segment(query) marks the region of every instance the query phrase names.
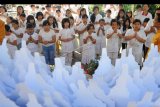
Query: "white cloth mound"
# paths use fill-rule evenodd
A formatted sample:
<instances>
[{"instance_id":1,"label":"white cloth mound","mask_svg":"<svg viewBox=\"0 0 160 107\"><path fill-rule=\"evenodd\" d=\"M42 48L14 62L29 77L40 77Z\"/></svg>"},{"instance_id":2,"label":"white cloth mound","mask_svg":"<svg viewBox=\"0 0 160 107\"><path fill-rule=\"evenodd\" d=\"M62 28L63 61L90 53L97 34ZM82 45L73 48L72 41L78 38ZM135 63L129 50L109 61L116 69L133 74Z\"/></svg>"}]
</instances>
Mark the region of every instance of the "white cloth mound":
<instances>
[{"instance_id":1,"label":"white cloth mound","mask_svg":"<svg viewBox=\"0 0 160 107\"><path fill-rule=\"evenodd\" d=\"M157 47L151 46L151 50L146 61L145 60L144 66L140 72L139 67L135 61L134 56L133 58L131 50L129 50L129 54L126 58L126 50L122 51L122 58L117 60L115 68L112 66L110 60L107 55L105 47L102 51L102 56L99 61L99 65L93 76L92 80L87 81L84 73L81 68L81 64L82 63L78 62L71 67L65 66L63 58L55 58L55 70L51 73L48 66L45 63L44 56L40 56L39 53L35 53L34 58L31 54L26 45L25 41L22 41L22 48L16 51L14 59L10 59L7 48L6 44L6 40L4 39L3 43L0 47L0 53L1 51L0 60L0 107L64 107L128 107L156 107L160 106L160 65L160 55L157 51Z\"/></svg>"}]
</instances>

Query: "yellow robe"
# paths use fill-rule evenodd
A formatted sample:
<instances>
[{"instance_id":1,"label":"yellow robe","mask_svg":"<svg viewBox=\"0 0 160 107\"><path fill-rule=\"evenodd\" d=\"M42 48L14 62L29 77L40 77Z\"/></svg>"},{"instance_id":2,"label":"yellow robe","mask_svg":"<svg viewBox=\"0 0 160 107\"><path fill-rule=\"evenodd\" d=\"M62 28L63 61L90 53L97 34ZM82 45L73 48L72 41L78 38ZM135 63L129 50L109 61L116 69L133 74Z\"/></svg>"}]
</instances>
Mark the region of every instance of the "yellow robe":
<instances>
[{"instance_id":1,"label":"yellow robe","mask_svg":"<svg viewBox=\"0 0 160 107\"><path fill-rule=\"evenodd\" d=\"M153 41L154 45L157 45L158 47L158 51L160 54L160 30L158 30L156 34L153 38L152 43Z\"/></svg>"},{"instance_id":2,"label":"yellow robe","mask_svg":"<svg viewBox=\"0 0 160 107\"><path fill-rule=\"evenodd\" d=\"M0 18L0 45L2 43L3 39L5 36L5 24Z\"/></svg>"}]
</instances>

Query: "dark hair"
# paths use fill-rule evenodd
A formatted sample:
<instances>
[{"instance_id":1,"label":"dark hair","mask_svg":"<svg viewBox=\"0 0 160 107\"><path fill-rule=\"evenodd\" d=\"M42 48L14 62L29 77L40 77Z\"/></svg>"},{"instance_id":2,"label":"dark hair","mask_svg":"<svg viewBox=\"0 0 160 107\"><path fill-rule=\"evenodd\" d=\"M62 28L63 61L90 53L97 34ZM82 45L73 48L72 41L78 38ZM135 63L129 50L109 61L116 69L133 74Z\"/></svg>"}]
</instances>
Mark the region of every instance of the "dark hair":
<instances>
[{"instance_id":1,"label":"dark hair","mask_svg":"<svg viewBox=\"0 0 160 107\"><path fill-rule=\"evenodd\" d=\"M51 24L47 21L49 20L44 20L43 22L43 26L49 25Z\"/></svg>"},{"instance_id":2,"label":"dark hair","mask_svg":"<svg viewBox=\"0 0 160 107\"><path fill-rule=\"evenodd\" d=\"M59 12L60 12L62 11L58 9L57 11L56 9L56 13Z\"/></svg>"},{"instance_id":3,"label":"dark hair","mask_svg":"<svg viewBox=\"0 0 160 107\"><path fill-rule=\"evenodd\" d=\"M158 22L160 22L160 13L156 13L156 14L158 18ZM160 11L160 7L155 10L158 11L156 10Z\"/></svg>"},{"instance_id":4,"label":"dark hair","mask_svg":"<svg viewBox=\"0 0 160 107\"><path fill-rule=\"evenodd\" d=\"M68 18L74 20L73 16L71 16Z\"/></svg>"},{"instance_id":5,"label":"dark hair","mask_svg":"<svg viewBox=\"0 0 160 107\"><path fill-rule=\"evenodd\" d=\"M11 22L15 19L11 16L7 17L11 20Z\"/></svg>"},{"instance_id":6,"label":"dark hair","mask_svg":"<svg viewBox=\"0 0 160 107\"><path fill-rule=\"evenodd\" d=\"M143 4L143 6L146 5L149 7L149 4Z\"/></svg>"},{"instance_id":7,"label":"dark hair","mask_svg":"<svg viewBox=\"0 0 160 107\"><path fill-rule=\"evenodd\" d=\"M64 23L68 22L69 24L69 29L70 27L70 23L69 18L63 18L62 21L62 25L63 29L65 27L64 24Z\"/></svg>"},{"instance_id":8,"label":"dark hair","mask_svg":"<svg viewBox=\"0 0 160 107\"><path fill-rule=\"evenodd\" d=\"M143 22L147 22L147 24L150 19L149 18L145 18Z\"/></svg>"},{"instance_id":9,"label":"dark hair","mask_svg":"<svg viewBox=\"0 0 160 107\"><path fill-rule=\"evenodd\" d=\"M133 18L132 17L132 11L128 11L127 13L130 13L131 13L131 16L129 17L128 14L126 14L126 17L129 18Z\"/></svg>"},{"instance_id":10,"label":"dark hair","mask_svg":"<svg viewBox=\"0 0 160 107\"><path fill-rule=\"evenodd\" d=\"M141 5L137 5L136 8L137 9L142 8L142 6Z\"/></svg>"},{"instance_id":11,"label":"dark hair","mask_svg":"<svg viewBox=\"0 0 160 107\"><path fill-rule=\"evenodd\" d=\"M111 10L109 9L105 12L107 13L111 13Z\"/></svg>"},{"instance_id":12,"label":"dark hair","mask_svg":"<svg viewBox=\"0 0 160 107\"><path fill-rule=\"evenodd\" d=\"M104 21L105 23L105 20L103 18L99 20L99 22Z\"/></svg>"},{"instance_id":13,"label":"dark hair","mask_svg":"<svg viewBox=\"0 0 160 107\"><path fill-rule=\"evenodd\" d=\"M5 31L7 32L11 32L10 26L9 25L5 25Z\"/></svg>"},{"instance_id":14,"label":"dark hair","mask_svg":"<svg viewBox=\"0 0 160 107\"><path fill-rule=\"evenodd\" d=\"M87 32L92 26L95 30L94 24L88 24L87 27Z\"/></svg>"},{"instance_id":15,"label":"dark hair","mask_svg":"<svg viewBox=\"0 0 160 107\"><path fill-rule=\"evenodd\" d=\"M27 29L30 28L34 28L33 24L29 23L28 23L26 27Z\"/></svg>"},{"instance_id":16,"label":"dark hair","mask_svg":"<svg viewBox=\"0 0 160 107\"><path fill-rule=\"evenodd\" d=\"M5 6L0 6L1 9L2 7L5 11L6 13L7 11L7 10Z\"/></svg>"},{"instance_id":17,"label":"dark hair","mask_svg":"<svg viewBox=\"0 0 160 107\"><path fill-rule=\"evenodd\" d=\"M94 9L98 9L99 11L99 7L98 6L94 6L93 8L93 12L96 10Z\"/></svg>"},{"instance_id":18,"label":"dark hair","mask_svg":"<svg viewBox=\"0 0 160 107\"><path fill-rule=\"evenodd\" d=\"M87 14L83 14L85 15L82 15L82 19L85 18L87 18L88 20L88 18Z\"/></svg>"},{"instance_id":19,"label":"dark hair","mask_svg":"<svg viewBox=\"0 0 160 107\"><path fill-rule=\"evenodd\" d=\"M68 11L72 12L71 11L70 9L67 9L66 12Z\"/></svg>"},{"instance_id":20,"label":"dark hair","mask_svg":"<svg viewBox=\"0 0 160 107\"><path fill-rule=\"evenodd\" d=\"M96 18L95 14L93 13L90 17L91 22L94 23Z\"/></svg>"},{"instance_id":21,"label":"dark hair","mask_svg":"<svg viewBox=\"0 0 160 107\"><path fill-rule=\"evenodd\" d=\"M12 23L19 25L19 24L18 20L14 19L13 18Z\"/></svg>"},{"instance_id":22,"label":"dark hair","mask_svg":"<svg viewBox=\"0 0 160 107\"><path fill-rule=\"evenodd\" d=\"M44 7L49 8L47 7L51 8L51 4L48 4Z\"/></svg>"},{"instance_id":23,"label":"dark hair","mask_svg":"<svg viewBox=\"0 0 160 107\"><path fill-rule=\"evenodd\" d=\"M120 12L123 12L124 13L124 17L123 15L122 19L125 20L125 11L124 9L120 9L116 18L119 22L120 16Z\"/></svg>"},{"instance_id":24,"label":"dark hair","mask_svg":"<svg viewBox=\"0 0 160 107\"><path fill-rule=\"evenodd\" d=\"M54 29L55 28L57 27L58 29L58 24L56 18L53 16L48 16L47 20L48 20L49 23L49 19L52 18L53 18L53 24L52 24Z\"/></svg>"},{"instance_id":25,"label":"dark hair","mask_svg":"<svg viewBox=\"0 0 160 107\"><path fill-rule=\"evenodd\" d=\"M35 5L33 4L31 4L31 7L35 7Z\"/></svg>"},{"instance_id":26,"label":"dark hair","mask_svg":"<svg viewBox=\"0 0 160 107\"><path fill-rule=\"evenodd\" d=\"M20 15L20 13L18 13L18 8L22 8L22 13L25 13L24 10L23 6L18 6L17 9L17 15Z\"/></svg>"},{"instance_id":27,"label":"dark hair","mask_svg":"<svg viewBox=\"0 0 160 107\"><path fill-rule=\"evenodd\" d=\"M87 11L86 10L85 8L81 8L80 12L79 17L83 17L82 16L81 12L83 11Z\"/></svg>"},{"instance_id":28,"label":"dark hair","mask_svg":"<svg viewBox=\"0 0 160 107\"><path fill-rule=\"evenodd\" d=\"M26 17L25 13L21 13L23 14L19 14L21 15L19 16Z\"/></svg>"},{"instance_id":29,"label":"dark hair","mask_svg":"<svg viewBox=\"0 0 160 107\"><path fill-rule=\"evenodd\" d=\"M33 15L29 15L27 18L27 23L26 24L30 23L30 20L34 20L34 23L32 23L35 28L36 26L35 20Z\"/></svg>"},{"instance_id":30,"label":"dark hair","mask_svg":"<svg viewBox=\"0 0 160 107\"><path fill-rule=\"evenodd\" d=\"M124 20L123 27L123 31L127 31L126 30L127 27L125 23L126 23L128 20L129 24L128 28L130 29L131 28L130 23L131 25L131 22L129 18L127 18Z\"/></svg>"},{"instance_id":31,"label":"dark hair","mask_svg":"<svg viewBox=\"0 0 160 107\"><path fill-rule=\"evenodd\" d=\"M133 24L137 23L137 22L141 24L141 21L139 19L135 19L133 22Z\"/></svg>"},{"instance_id":32,"label":"dark hair","mask_svg":"<svg viewBox=\"0 0 160 107\"><path fill-rule=\"evenodd\" d=\"M118 21L116 19L112 19L111 21L111 25L114 23L112 22L116 22L118 25Z\"/></svg>"},{"instance_id":33,"label":"dark hair","mask_svg":"<svg viewBox=\"0 0 160 107\"><path fill-rule=\"evenodd\" d=\"M42 16L42 20L44 17L44 16L42 12L37 12L36 15L36 19L38 19L38 16Z\"/></svg>"}]
</instances>

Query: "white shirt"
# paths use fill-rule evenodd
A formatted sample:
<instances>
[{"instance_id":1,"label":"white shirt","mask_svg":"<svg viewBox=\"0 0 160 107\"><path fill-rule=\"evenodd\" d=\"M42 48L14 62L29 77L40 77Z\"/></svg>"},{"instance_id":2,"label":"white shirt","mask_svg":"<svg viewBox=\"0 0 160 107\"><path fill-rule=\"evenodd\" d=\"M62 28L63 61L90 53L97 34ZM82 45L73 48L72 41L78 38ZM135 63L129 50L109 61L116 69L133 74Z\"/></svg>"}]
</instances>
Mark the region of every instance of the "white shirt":
<instances>
[{"instance_id":1,"label":"white shirt","mask_svg":"<svg viewBox=\"0 0 160 107\"><path fill-rule=\"evenodd\" d=\"M73 29L67 28L69 29L64 29L60 30L59 35L59 37L60 35L62 39L73 38L73 36L75 33ZM69 52L73 51L74 47L73 46L73 41L65 42L62 41L62 52Z\"/></svg>"},{"instance_id":2,"label":"white shirt","mask_svg":"<svg viewBox=\"0 0 160 107\"><path fill-rule=\"evenodd\" d=\"M84 30L87 26L88 24L85 25L83 22L81 23L77 26L77 30L80 31ZM84 36L82 35L85 33L81 33L83 34L80 34L80 38Z\"/></svg>"},{"instance_id":3,"label":"white shirt","mask_svg":"<svg viewBox=\"0 0 160 107\"><path fill-rule=\"evenodd\" d=\"M146 16L141 14L143 14L143 10L140 15L136 16L135 19L140 19L142 24L145 18L150 18L148 19L152 20L152 16L150 12L148 12L148 14Z\"/></svg>"},{"instance_id":4,"label":"white shirt","mask_svg":"<svg viewBox=\"0 0 160 107\"><path fill-rule=\"evenodd\" d=\"M47 41L51 41L53 36L57 36L56 35L54 31L50 29L50 31L49 32L45 32L44 29L41 29L39 33L39 34L42 38L42 40ZM53 45L55 43L51 43L46 45L42 44L42 45L47 46Z\"/></svg>"},{"instance_id":5,"label":"white shirt","mask_svg":"<svg viewBox=\"0 0 160 107\"><path fill-rule=\"evenodd\" d=\"M105 17L104 16L105 23L109 23L110 25L112 18L106 17Z\"/></svg>"},{"instance_id":6,"label":"white shirt","mask_svg":"<svg viewBox=\"0 0 160 107\"><path fill-rule=\"evenodd\" d=\"M114 33L107 41L107 52L118 52L119 48L119 36L118 38L117 34L122 34L120 30L118 29L117 28L117 33ZM114 32L112 28L111 28L107 30L107 35L113 33Z\"/></svg>"},{"instance_id":7,"label":"white shirt","mask_svg":"<svg viewBox=\"0 0 160 107\"><path fill-rule=\"evenodd\" d=\"M18 35L23 34L24 33L24 29L20 28L16 29L16 30L13 28L10 29ZM20 44L22 39L23 38L18 38L17 36L17 44Z\"/></svg>"},{"instance_id":8,"label":"white shirt","mask_svg":"<svg viewBox=\"0 0 160 107\"><path fill-rule=\"evenodd\" d=\"M6 35L5 38L11 42L13 42L13 41L17 40L17 38L15 34L11 33L10 35Z\"/></svg>"},{"instance_id":9,"label":"white shirt","mask_svg":"<svg viewBox=\"0 0 160 107\"><path fill-rule=\"evenodd\" d=\"M43 25L43 23L44 19L43 19L40 21L36 20L36 24L38 29L41 29L43 27L39 25Z\"/></svg>"},{"instance_id":10,"label":"white shirt","mask_svg":"<svg viewBox=\"0 0 160 107\"><path fill-rule=\"evenodd\" d=\"M156 34L152 32L152 33L147 34L147 38L145 44L146 47L150 47L151 45L151 43L153 36ZM149 21L144 29L144 31L149 31L153 25L153 20L149 20Z\"/></svg>"},{"instance_id":11,"label":"white shirt","mask_svg":"<svg viewBox=\"0 0 160 107\"><path fill-rule=\"evenodd\" d=\"M28 35L30 34L26 33L24 34L22 39L26 41L30 38L30 36L35 40L38 40L38 34L36 33L31 34L33 35ZM34 43L28 43L27 48L28 46L28 49L32 52L36 52L38 49L38 45Z\"/></svg>"},{"instance_id":12,"label":"white shirt","mask_svg":"<svg viewBox=\"0 0 160 107\"><path fill-rule=\"evenodd\" d=\"M129 42L128 46L131 47L139 47L139 51L143 51L142 50L143 43L140 42L136 39L134 38L128 41ZM146 40L146 35L144 31L145 30L139 30L137 33L138 36ZM125 35L126 36L134 35L135 33L136 32L132 29L131 29L127 30L127 31ZM137 49L137 51L138 51L138 50Z\"/></svg>"},{"instance_id":13,"label":"white shirt","mask_svg":"<svg viewBox=\"0 0 160 107\"><path fill-rule=\"evenodd\" d=\"M102 17L100 14L97 14L96 17L95 22L100 22L98 21L103 18Z\"/></svg>"}]
</instances>

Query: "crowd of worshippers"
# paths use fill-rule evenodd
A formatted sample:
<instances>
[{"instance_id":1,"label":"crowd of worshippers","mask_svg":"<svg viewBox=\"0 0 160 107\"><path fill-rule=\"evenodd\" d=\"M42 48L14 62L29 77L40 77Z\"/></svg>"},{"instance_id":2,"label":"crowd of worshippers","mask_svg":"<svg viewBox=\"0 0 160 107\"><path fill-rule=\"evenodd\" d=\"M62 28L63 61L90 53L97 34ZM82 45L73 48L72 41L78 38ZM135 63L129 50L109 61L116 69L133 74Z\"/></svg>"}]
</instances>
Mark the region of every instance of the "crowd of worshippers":
<instances>
[{"instance_id":1,"label":"crowd of worshippers","mask_svg":"<svg viewBox=\"0 0 160 107\"><path fill-rule=\"evenodd\" d=\"M100 13L98 5L93 7L93 12L89 15L84 7L80 7L75 10L68 8L67 10L67 5L57 9L51 5L47 5L41 10L35 10L37 9L35 5L31 5L31 9L29 12L25 13L23 6L17 6L17 17L8 16L6 13L7 11L4 6L0 6L0 16L6 17L6 22L4 26L5 33L5 37L7 41L8 52L11 58L15 58L15 51L21 49L22 40L26 40L27 47L30 51L33 56L35 52L39 52L42 55L44 55L46 63L51 67L52 65L54 68L55 61L55 57L61 56L65 57L65 65L72 65L73 54L75 50L81 54L81 64L88 64L92 60L100 58L102 53L102 49L106 47L107 55L111 60L111 63L114 67L116 64L116 59L121 57L121 52L125 49L127 58L129 50L132 47L132 53L134 57L136 62L140 65L140 70L143 66L143 63L147 57L149 51L152 43L154 42L155 45L158 45L158 50L160 53L160 36L158 36L153 40L156 34L158 35L160 27L160 10L159 8L155 11L155 15L154 19L149 11L149 4L138 5L135 12L129 11L126 12L123 7L119 8L117 15L115 17L111 17L114 11L111 11L111 9L106 9L104 18ZM154 25L149 26L149 23L153 21ZM0 18L0 23L4 23L3 22Z\"/></svg>"}]
</instances>

